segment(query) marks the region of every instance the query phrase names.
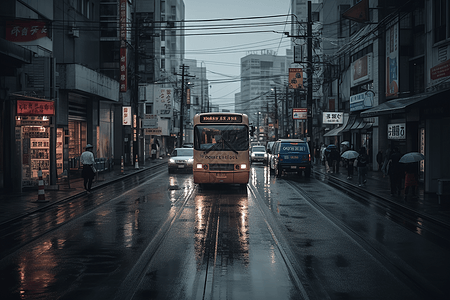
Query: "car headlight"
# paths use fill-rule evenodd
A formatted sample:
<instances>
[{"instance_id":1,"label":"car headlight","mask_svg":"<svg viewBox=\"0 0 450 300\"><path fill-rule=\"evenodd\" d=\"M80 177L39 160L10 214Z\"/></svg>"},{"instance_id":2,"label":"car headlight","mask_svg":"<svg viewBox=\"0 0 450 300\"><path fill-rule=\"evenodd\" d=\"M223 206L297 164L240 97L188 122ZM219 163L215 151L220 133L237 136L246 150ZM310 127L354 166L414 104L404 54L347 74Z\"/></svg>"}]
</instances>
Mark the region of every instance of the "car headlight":
<instances>
[{"instance_id":1,"label":"car headlight","mask_svg":"<svg viewBox=\"0 0 450 300\"><path fill-rule=\"evenodd\" d=\"M169 163L175 163L175 160L171 158L169 159Z\"/></svg>"},{"instance_id":2,"label":"car headlight","mask_svg":"<svg viewBox=\"0 0 450 300\"><path fill-rule=\"evenodd\" d=\"M188 159L187 163L189 164L193 164L193 160L194 162L193 158L189 159Z\"/></svg>"}]
</instances>

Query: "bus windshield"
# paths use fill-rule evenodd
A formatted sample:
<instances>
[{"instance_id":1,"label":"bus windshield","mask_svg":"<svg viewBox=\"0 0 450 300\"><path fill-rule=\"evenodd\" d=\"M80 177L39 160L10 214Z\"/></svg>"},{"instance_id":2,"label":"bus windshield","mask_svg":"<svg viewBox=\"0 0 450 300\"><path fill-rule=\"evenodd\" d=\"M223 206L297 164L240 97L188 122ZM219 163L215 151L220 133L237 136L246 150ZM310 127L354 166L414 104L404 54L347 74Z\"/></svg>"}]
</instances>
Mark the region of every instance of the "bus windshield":
<instances>
[{"instance_id":1,"label":"bus windshield","mask_svg":"<svg viewBox=\"0 0 450 300\"><path fill-rule=\"evenodd\" d=\"M207 152L212 151L231 151L235 152L248 150L249 146L248 128L246 125L230 124L220 124L216 125L212 124L206 125L197 125L194 129L194 150L202 150Z\"/></svg>"}]
</instances>

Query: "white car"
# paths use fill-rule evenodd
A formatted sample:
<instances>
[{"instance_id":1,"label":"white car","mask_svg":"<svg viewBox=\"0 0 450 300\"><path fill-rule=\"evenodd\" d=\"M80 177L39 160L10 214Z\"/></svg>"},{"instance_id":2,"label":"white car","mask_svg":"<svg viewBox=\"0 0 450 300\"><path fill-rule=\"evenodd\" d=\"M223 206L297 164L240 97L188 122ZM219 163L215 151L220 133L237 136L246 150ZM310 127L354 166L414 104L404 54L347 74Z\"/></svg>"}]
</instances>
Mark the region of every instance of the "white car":
<instances>
[{"instance_id":1,"label":"white car","mask_svg":"<svg viewBox=\"0 0 450 300\"><path fill-rule=\"evenodd\" d=\"M193 148L175 148L170 155L169 161L168 164L168 169L169 173L172 173L176 171L185 171L192 172L193 166Z\"/></svg>"},{"instance_id":2,"label":"white car","mask_svg":"<svg viewBox=\"0 0 450 300\"><path fill-rule=\"evenodd\" d=\"M253 146L251 150L251 162L261 162L266 163L267 161L267 155L265 146L261 145L256 145L258 146Z\"/></svg>"}]
</instances>

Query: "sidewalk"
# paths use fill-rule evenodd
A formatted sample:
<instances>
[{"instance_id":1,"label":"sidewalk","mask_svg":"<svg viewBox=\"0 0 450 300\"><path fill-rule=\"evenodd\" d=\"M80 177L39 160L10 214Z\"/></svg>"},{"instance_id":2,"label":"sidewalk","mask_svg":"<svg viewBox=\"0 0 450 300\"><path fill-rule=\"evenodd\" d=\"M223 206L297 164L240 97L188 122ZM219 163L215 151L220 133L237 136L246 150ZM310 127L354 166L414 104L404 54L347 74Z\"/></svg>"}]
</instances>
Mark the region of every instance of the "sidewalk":
<instances>
[{"instance_id":1,"label":"sidewalk","mask_svg":"<svg viewBox=\"0 0 450 300\"><path fill-rule=\"evenodd\" d=\"M321 174L330 176L334 179L348 183L352 185L356 188L362 189L387 201L404 207L409 209L417 214L430 217L446 224L450 227L450 198L441 197L441 204L438 203L438 196L434 193L425 193L423 183L419 183L418 191L416 191L416 198L412 198L411 191L406 202L404 199L404 189L400 196L390 196L390 184L388 176L384 177L381 171L375 171L369 170L366 177L367 183L361 187L358 186L358 175L356 170L354 170L353 179L347 179L347 170L344 166L339 168L339 173L326 173L325 166L320 163L313 165L313 171Z\"/></svg>"},{"instance_id":2,"label":"sidewalk","mask_svg":"<svg viewBox=\"0 0 450 300\"><path fill-rule=\"evenodd\" d=\"M76 175L70 178L70 189L67 182L58 182L59 186L59 190L45 190L45 202L38 202L38 188L23 189L22 193L13 193L7 194L2 190L0 197L0 224L4 223L28 214L44 209L49 206L53 205L57 202L78 197L86 193L83 180L81 177L81 170ZM161 164L167 163L167 158L156 160L147 160L143 166L139 166L139 169L135 169L135 167L130 165L124 167L124 174L122 174L120 165L115 165L113 170L102 172L94 180L92 187L93 191L111 183L140 172L144 171Z\"/></svg>"}]
</instances>

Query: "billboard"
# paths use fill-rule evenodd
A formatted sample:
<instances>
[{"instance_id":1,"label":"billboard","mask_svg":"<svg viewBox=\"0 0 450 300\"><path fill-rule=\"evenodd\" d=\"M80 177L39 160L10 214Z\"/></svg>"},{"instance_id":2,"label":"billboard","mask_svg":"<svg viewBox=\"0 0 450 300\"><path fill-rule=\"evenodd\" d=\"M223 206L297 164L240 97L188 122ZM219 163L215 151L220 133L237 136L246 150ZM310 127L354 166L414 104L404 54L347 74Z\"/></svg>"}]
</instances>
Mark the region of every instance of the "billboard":
<instances>
[{"instance_id":1,"label":"billboard","mask_svg":"<svg viewBox=\"0 0 450 300\"><path fill-rule=\"evenodd\" d=\"M397 22L386 31L386 97L398 97L399 83L399 36L398 24Z\"/></svg>"}]
</instances>

